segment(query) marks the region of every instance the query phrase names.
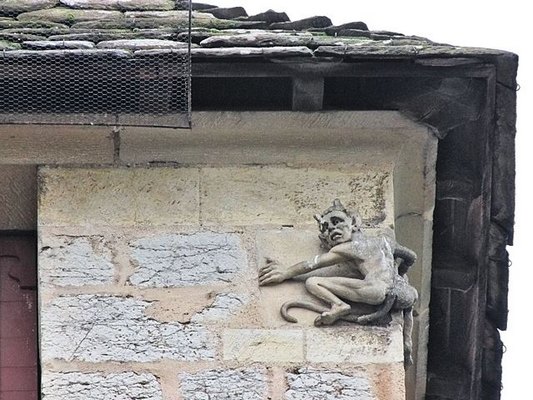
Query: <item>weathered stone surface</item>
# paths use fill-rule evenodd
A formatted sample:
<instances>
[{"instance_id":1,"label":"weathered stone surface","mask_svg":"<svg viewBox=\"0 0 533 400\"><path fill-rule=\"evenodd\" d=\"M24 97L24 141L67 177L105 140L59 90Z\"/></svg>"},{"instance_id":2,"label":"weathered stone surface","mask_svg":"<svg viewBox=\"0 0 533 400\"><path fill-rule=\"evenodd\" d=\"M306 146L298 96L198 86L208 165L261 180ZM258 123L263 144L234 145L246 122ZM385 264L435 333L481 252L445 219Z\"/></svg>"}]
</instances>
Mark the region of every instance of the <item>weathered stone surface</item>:
<instances>
[{"instance_id":1,"label":"weathered stone surface","mask_svg":"<svg viewBox=\"0 0 533 400\"><path fill-rule=\"evenodd\" d=\"M2 31L0 31L0 40L11 42L14 42L21 43L25 41L33 41L46 40L46 38L45 37L22 33L6 33Z\"/></svg>"},{"instance_id":2,"label":"weathered stone surface","mask_svg":"<svg viewBox=\"0 0 533 400\"><path fill-rule=\"evenodd\" d=\"M130 58L133 54L127 50L117 49L63 49L59 50L25 50L6 52L3 56L6 58L38 58L42 60L47 59L54 59L58 57L65 57L65 55L79 57L99 57L105 55L120 58ZM7 118L5 123L9 123L9 119ZM78 160L79 156L75 159Z\"/></svg>"},{"instance_id":3,"label":"weathered stone surface","mask_svg":"<svg viewBox=\"0 0 533 400\"><path fill-rule=\"evenodd\" d=\"M4 125L0 127L0 159L7 164L43 164L74 163L81 159L89 163L109 163L113 161L113 143L107 128L89 127L74 128L70 127L17 125L10 126ZM40 53L44 51L16 51L12 52L5 52L4 57L19 53Z\"/></svg>"},{"instance_id":4,"label":"weathered stone surface","mask_svg":"<svg viewBox=\"0 0 533 400\"><path fill-rule=\"evenodd\" d=\"M16 50L21 48L20 44L8 41L2 40L0 40L0 50Z\"/></svg>"},{"instance_id":5,"label":"weathered stone surface","mask_svg":"<svg viewBox=\"0 0 533 400\"><path fill-rule=\"evenodd\" d=\"M186 20L188 21L189 17L188 11L174 10L170 11L139 11L125 12L124 16L129 19L150 18L161 18L165 19ZM209 20L216 19L212 14L206 13L196 12L192 13L192 20Z\"/></svg>"},{"instance_id":6,"label":"weathered stone surface","mask_svg":"<svg viewBox=\"0 0 533 400\"><path fill-rule=\"evenodd\" d=\"M382 35L391 37L394 36L399 36L401 37L406 36L402 33L397 32L382 30L374 30L373 29L372 34L378 35Z\"/></svg>"},{"instance_id":7,"label":"weathered stone surface","mask_svg":"<svg viewBox=\"0 0 533 400\"><path fill-rule=\"evenodd\" d=\"M251 16L246 20L255 21L264 21L270 24L280 22L286 22L290 21L288 15L284 12L277 12L271 9L270 9L265 12Z\"/></svg>"},{"instance_id":8,"label":"weathered stone surface","mask_svg":"<svg viewBox=\"0 0 533 400\"><path fill-rule=\"evenodd\" d=\"M334 36L338 34L340 31L347 30L357 30L368 31L368 27L365 22L358 21L356 22L352 22L339 25L331 26L324 29L325 33L328 35Z\"/></svg>"},{"instance_id":9,"label":"weathered stone surface","mask_svg":"<svg viewBox=\"0 0 533 400\"><path fill-rule=\"evenodd\" d=\"M37 50L63 49L91 49L95 47L94 43L87 41L76 41L72 40L54 41L45 40L41 41L27 41L23 42L23 47L28 49Z\"/></svg>"},{"instance_id":10,"label":"weathered stone surface","mask_svg":"<svg viewBox=\"0 0 533 400\"><path fill-rule=\"evenodd\" d=\"M50 8L56 6L59 2L59 0L2 0L0 3L0 15L15 15L20 13L38 10Z\"/></svg>"},{"instance_id":11,"label":"weathered stone surface","mask_svg":"<svg viewBox=\"0 0 533 400\"><path fill-rule=\"evenodd\" d=\"M213 36L204 40L199 44L203 47L260 47L291 46L308 46L312 45L314 40L312 35L307 33L290 34L284 33L260 32L246 34L228 35Z\"/></svg>"},{"instance_id":12,"label":"weathered stone surface","mask_svg":"<svg viewBox=\"0 0 533 400\"><path fill-rule=\"evenodd\" d=\"M355 36L340 36L340 33L339 36L314 36L314 48L322 46L342 46L350 44L365 45L363 44L374 43L371 39L363 35ZM368 32L364 31L357 31L360 32L366 32L369 36Z\"/></svg>"},{"instance_id":13,"label":"weathered stone surface","mask_svg":"<svg viewBox=\"0 0 533 400\"><path fill-rule=\"evenodd\" d=\"M372 34L368 31L367 30L353 29L343 29L339 31L338 30L337 35L340 37L359 37L370 38Z\"/></svg>"},{"instance_id":14,"label":"weathered stone surface","mask_svg":"<svg viewBox=\"0 0 533 400\"><path fill-rule=\"evenodd\" d=\"M187 29L189 25L188 19L188 15L178 14L181 11L154 12L126 12L126 18L107 20L95 20L76 23L71 27L74 29L163 29L167 28L180 29ZM246 21L224 20L215 18L211 15L206 13L193 13L192 25L196 28L221 29L253 28L258 24L262 24L262 22L250 21Z\"/></svg>"},{"instance_id":15,"label":"weathered stone surface","mask_svg":"<svg viewBox=\"0 0 533 400\"><path fill-rule=\"evenodd\" d=\"M441 57L445 56L450 57L459 57L463 56L468 57L484 55L485 56L495 56L505 54L505 51L490 49L467 47L458 47L443 45L402 45L394 46L387 42L381 43L374 40L374 44L335 46L321 46L316 49L314 53L315 56L333 57L350 57L367 59L380 57L399 58L425 57L432 56Z\"/></svg>"},{"instance_id":16,"label":"weathered stone surface","mask_svg":"<svg viewBox=\"0 0 533 400\"><path fill-rule=\"evenodd\" d=\"M72 8L81 9L119 10L172 10L175 4L175 0L116 0L112 1L106 0L60 0L61 4Z\"/></svg>"},{"instance_id":17,"label":"weathered stone surface","mask_svg":"<svg viewBox=\"0 0 533 400\"><path fill-rule=\"evenodd\" d=\"M209 322L221 322L222 320L226 320L235 315L246 305L249 300L248 296L240 294L228 293L222 293L217 295L213 304L201 312L194 315L191 319L192 322L202 323Z\"/></svg>"},{"instance_id":18,"label":"weathered stone surface","mask_svg":"<svg viewBox=\"0 0 533 400\"><path fill-rule=\"evenodd\" d=\"M306 358L309 362L323 363L327 362L338 363L369 364L376 363L403 363L403 339L401 327L394 325L389 327L361 327L308 329L307 333Z\"/></svg>"},{"instance_id":19,"label":"weathered stone surface","mask_svg":"<svg viewBox=\"0 0 533 400\"><path fill-rule=\"evenodd\" d=\"M225 360L229 360L244 362L272 362L277 363L296 362L300 362L304 361L304 332L301 330L288 330L278 329L274 330L258 329L225 329L223 335L223 356Z\"/></svg>"},{"instance_id":20,"label":"weathered stone surface","mask_svg":"<svg viewBox=\"0 0 533 400\"><path fill-rule=\"evenodd\" d=\"M35 231L37 224L37 171L35 166L22 166L0 165L0 203L2 207L0 214L0 231L18 230L21 231Z\"/></svg>"},{"instance_id":21,"label":"weathered stone surface","mask_svg":"<svg viewBox=\"0 0 533 400\"><path fill-rule=\"evenodd\" d=\"M186 361L209 360L214 358L216 345L215 341L205 329L194 324L166 323L159 322L146 316L145 312L151 303L143 300L110 296L88 295L60 297L42 305L41 320L41 356L44 361L59 359L73 361L102 362L108 361L127 362L149 362L164 359L169 359Z\"/></svg>"},{"instance_id":22,"label":"weathered stone surface","mask_svg":"<svg viewBox=\"0 0 533 400\"><path fill-rule=\"evenodd\" d=\"M197 169L175 168L97 169L67 168L63 169L41 169L40 225L75 225L82 226L105 225L110 226L153 225L166 226L164 225L197 224L199 220L198 193L198 184L199 174Z\"/></svg>"},{"instance_id":23,"label":"weathered stone surface","mask_svg":"<svg viewBox=\"0 0 533 400\"><path fill-rule=\"evenodd\" d=\"M199 48L191 49L191 55L198 58L239 57L270 57L274 58L293 57L309 57L313 56L313 51L306 47L295 46L293 47L267 47L263 48L251 47L216 48Z\"/></svg>"},{"instance_id":24,"label":"weathered stone surface","mask_svg":"<svg viewBox=\"0 0 533 400\"><path fill-rule=\"evenodd\" d=\"M179 376L181 383L181 392L183 400L262 400L266 398L268 392L266 370L264 369L255 368L253 369L247 369L215 370L201 371L193 374L187 373L183 373Z\"/></svg>"},{"instance_id":25,"label":"weathered stone surface","mask_svg":"<svg viewBox=\"0 0 533 400\"><path fill-rule=\"evenodd\" d=\"M297 372L287 373L288 390L284 393L284 400L378 400L378 396L372 392L372 384L364 374L360 373L346 373L329 370L321 370L309 368L300 368Z\"/></svg>"},{"instance_id":26,"label":"weathered stone surface","mask_svg":"<svg viewBox=\"0 0 533 400\"><path fill-rule=\"evenodd\" d=\"M100 10L82 10L63 8L53 8L51 9L47 9L34 11L23 13L18 15L17 19L21 21L42 20L58 23L62 23L71 25L79 22L97 20L119 20L124 17L120 11Z\"/></svg>"},{"instance_id":27,"label":"weathered stone surface","mask_svg":"<svg viewBox=\"0 0 533 400\"><path fill-rule=\"evenodd\" d=\"M151 57L164 55L169 54L173 54L177 55L184 56L188 55L188 49L186 48L181 48L177 49L158 49L138 50L134 52L134 57Z\"/></svg>"},{"instance_id":28,"label":"weathered stone surface","mask_svg":"<svg viewBox=\"0 0 533 400\"><path fill-rule=\"evenodd\" d=\"M189 39L189 35L191 38L191 42L195 44L198 44L203 40L213 36L213 32L206 30L195 30L190 33L186 32L182 32L177 35L177 40L187 42Z\"/></svg>"},{"instance_id":29,"label":"weathered stone surface","mask_svg":"<svg viewBox=\"0 0 533 400\"><path fill-rule=\"evenodd\" d=\"M204 10L208 9L217 8L217 6L212 4L200 3L192 2L191 7L192 5L192 10ZM177 0L177 7L180 8L184 9L188 9L189 5L187 0Z\"/></svg>"},{"instance_id":30,"label":"weathered stone surface","mask_svg":"<svg viewBox=\"0 0 533 400\"><path fill-rule=\"evenodd\" d=\"M59 236L40 234L39 272L41 285L68 286L83 286L113 283L115 270L112 259L112 254L107 241L101 236Z\"/></svg>"},{"instance_id":31,"label":"weathered stone surface","mask_svg":"<svg viewBox=\"0 0 533 400\"><path fill-rule=\"evenodd\" d=\"M97 47L104 49L120 49L135 50L158 49L167 49L188 48L186 43L167 40L153 39L128 39L126 40L119 40L103 41L98 43Z\"/></svg>"},{"instance_id":32,"label":"weathered stone surface","mask_svg":"<svg viewBox=\"0 0 533 400\"><path fill-rule=\"evenodd\" d=\"M247 17L248 15L243 7L237 7L223 8L218 7L210 9L206 9L205 12L209 13L220 19L234 19L240 17Z\"/></svg>"},{"instance_id":33,"label":"weathered stone surface","mask_svg":"<svg viewBox=\"0 0 533 400\"><path fill-rule=\"evenodd\" d=\"M68 372L63 373L45 372L42 378L42 400L63 400L67 399L71 400L138 399L143 399L158 400L162 399L162 393L159 382L156 377L149 373L137 374L132 372L108 374L94 373Z\"/></svg>"},{"instance_id":34,"label":"weathered stone surface","mask_svg":"<svg viewBox=\"0 0 533 400\"><path fill-rule=\"evenodd\" d=\"M331 20L327 17L323 16L317 16L291 22L284 22L274 23L270 25L270 29L296 30L305 30L311 28L323 28L331 26L332 24Z\"/></svg>"},{"instance_id":35,"label":"weathered stone surface","mask_svg":"<svg viewBox=\"0 0 533 400\"><path fill-rule=\"evenodd\" d=\"M23 30L19 33L36 33L45 35L47 31L44 30L39 32L31 31L25 31L31 29L53 29L62 30L60 29L68 30L68 26L63 24L59 24L54 22L44 21L30 21L8 20L0 20L0 29L12 29Z\"/></svg>"},{"instance_id":36,"label":"weathered stone surface","mask_svg":"<svg viewBox=\"0 0 533 400\"><path fill-rule=\"evenodd\" d=\"M70 40L75 40L88 41L96 43L106 41L125 39L138 39L142 38L147 39L161 39L168 40L176 37L176 33L172 30L149 30L151 29L137 31L133 32L129 30L120 29L122 30L93 30L89 32L60 34L49 36L48 39L53 41Z\"/></svg>"},{"instance_id":37,"label":"weathered stone surface","mask_svg":"<svg viewBox=\"0 0 533 400\"><path fill-rule=\"evenodd\" d=\"M238 235L229 233L202 232L189 235L172 235L147 237L130 243L132 261L138 268L129 280L133 285L145 287L169 287L231 282L235 274L245 269L247 265L246 255Z\"/></svg>"},{"instance_id":38,"label":"weathered stone surface","mask_svg":"<svg viewBox=\"0 0 533 400\"><path fill-rule=\"evenodd\" d=\"M241 225L264 224L295 225L299 223L314 224L313 215L324 210L331 201L331 193L345 202L348 209L357 209L366 222L380 223L387 218L390 224L392 216L387 209L392 203L392 191L390 175L387 171L361 171L357 168L329 169L307 168L296 169L272 167L249 167L247 168L206 168L202 170L202 212L205 223Z\"/></svg>"}]
</instances>

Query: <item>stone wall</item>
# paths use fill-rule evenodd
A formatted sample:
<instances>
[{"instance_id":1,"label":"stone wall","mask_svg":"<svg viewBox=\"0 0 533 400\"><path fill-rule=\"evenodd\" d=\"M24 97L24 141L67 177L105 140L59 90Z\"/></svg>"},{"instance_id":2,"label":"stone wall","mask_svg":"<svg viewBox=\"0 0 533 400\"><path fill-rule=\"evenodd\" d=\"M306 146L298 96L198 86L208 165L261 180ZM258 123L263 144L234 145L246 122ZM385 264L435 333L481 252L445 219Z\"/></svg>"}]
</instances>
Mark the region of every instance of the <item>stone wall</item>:
<instances>
[{"instance_id":1,"label":"stone wall","mask_svg":"<svg viewBox=\"0 0 533 400\"><path fill-rule=\"evenodd\" d=\"M354 164L340 168L333 165L308 167L277 166L217 166L81 168L40 168L39 229L39 265L42 385L43 400L70 399L263 399L296 400L303 399L405 399L401 325L394 321L386 326L342 325L320 329L312 326L313 312L293 310L300 322L291 325L280 318L278 309L282 301L307 296L300 280L273 287L258 288L257 269L268 255L286 263L307 259L321 251L312 215L330 206L333 192L351 208L358 208L370 232L389 230L394 223L392 166L386 163L370 168Z\"/></svg>"}]
</instances>

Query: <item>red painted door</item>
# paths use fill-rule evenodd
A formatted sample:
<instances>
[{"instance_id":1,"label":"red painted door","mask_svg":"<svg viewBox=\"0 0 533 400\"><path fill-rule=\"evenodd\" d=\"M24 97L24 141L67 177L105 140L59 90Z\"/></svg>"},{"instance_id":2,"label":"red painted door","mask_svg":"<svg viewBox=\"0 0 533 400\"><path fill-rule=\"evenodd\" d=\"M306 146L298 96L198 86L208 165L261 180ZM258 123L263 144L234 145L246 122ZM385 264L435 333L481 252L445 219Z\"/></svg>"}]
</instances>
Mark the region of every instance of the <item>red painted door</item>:
<instances>
[{"instance_id":1,"label":"red painted door","mask_svg":"<svg viewBox=\"0 0 533 400\"><path fill-rule=\"evenodd\" d=\"M38 362L37 339L37 302L36 279L36 240L34 236L18 235L0 236L0 400L38 400Z\"/></svg>"}]
</instances>

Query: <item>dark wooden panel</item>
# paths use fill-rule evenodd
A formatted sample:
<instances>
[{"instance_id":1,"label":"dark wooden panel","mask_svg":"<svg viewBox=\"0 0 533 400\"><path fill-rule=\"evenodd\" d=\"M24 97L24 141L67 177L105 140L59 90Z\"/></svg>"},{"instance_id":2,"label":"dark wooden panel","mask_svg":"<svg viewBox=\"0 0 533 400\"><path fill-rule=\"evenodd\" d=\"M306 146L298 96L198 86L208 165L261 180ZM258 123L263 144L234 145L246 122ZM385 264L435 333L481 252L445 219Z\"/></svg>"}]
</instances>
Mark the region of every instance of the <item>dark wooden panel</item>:
<instances>
[{"instance_id":1,"label":"dark wooden panel","mask_svg":"<svg viewBox=\"0 0 533 400\"><path fill-rule=\"evenodd\" d=\"M34 235L0 236L0 400L32 400L38 398L38 376L37 315L36 266L36 240Z\"/></svg>"}]
</instances>

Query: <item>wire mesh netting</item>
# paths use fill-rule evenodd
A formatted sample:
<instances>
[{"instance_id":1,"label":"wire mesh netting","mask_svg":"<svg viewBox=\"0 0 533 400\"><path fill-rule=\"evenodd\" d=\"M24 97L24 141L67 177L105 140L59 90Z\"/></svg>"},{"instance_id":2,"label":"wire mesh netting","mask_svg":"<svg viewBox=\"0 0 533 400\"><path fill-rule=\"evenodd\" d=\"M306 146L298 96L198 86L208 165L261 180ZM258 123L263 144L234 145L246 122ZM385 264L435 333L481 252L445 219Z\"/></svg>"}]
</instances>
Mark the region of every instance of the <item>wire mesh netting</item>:
<instances>
[{"instance_id":1,"label":"wire mesh netting","mask_svg":"<svg viewBox=\"0 0 533 400\"><path fill-rule=\"evenodd\" d=\"M0 53L0 122L6 123L120 125L189 127L190 115L190 55L188 49L157 50L132 53L124 50L69 50L21 51Z\"/></svg>"},{"instance_id":2,"label":"wire mesh netting","mask_svg":"<svg viewBox=\"0 0 533 400\"><path fill-rule=\"evenodd\" d=\"M192 4L190 0L176 2L176 10L161 13L154 11L123 13L120 7L113 12L120 15L116 23L126 23L121 29L115 28L114 23L94 29L66 26L77 21L64 21L60 24L45 20L26 20L16 13L9 18L10 7L0 9L0 64L0 124L47 124L152 126L190 128L191 112L191 42ZM70 39L71 36L88 36L94 39ZM71 12L91 14L91 10L75 10ZM83 14L89 23L100 23ZM150 30L141 24L149 20ZM60 6L49 11L66 10ZM15 8L21 12L27 10L23 7ZM107 41L108 45L101 47L102 41ZM180 37L189 39L185 43ZM138 19L138 26L132 23ZM154 10L160 9L156 3ZM166 40L149 40L153 38Z\"/></svg>"}]
</instances>

